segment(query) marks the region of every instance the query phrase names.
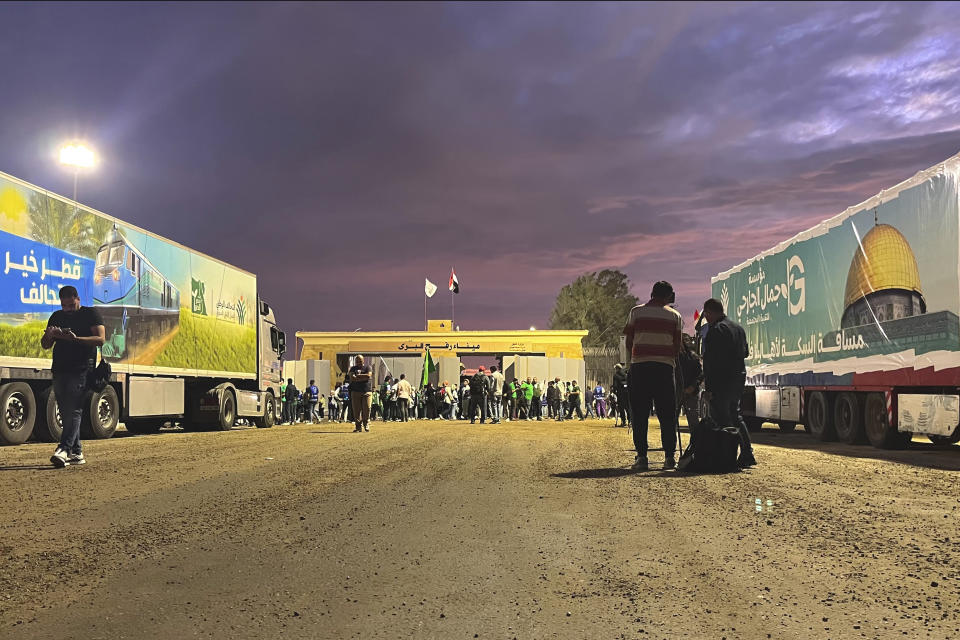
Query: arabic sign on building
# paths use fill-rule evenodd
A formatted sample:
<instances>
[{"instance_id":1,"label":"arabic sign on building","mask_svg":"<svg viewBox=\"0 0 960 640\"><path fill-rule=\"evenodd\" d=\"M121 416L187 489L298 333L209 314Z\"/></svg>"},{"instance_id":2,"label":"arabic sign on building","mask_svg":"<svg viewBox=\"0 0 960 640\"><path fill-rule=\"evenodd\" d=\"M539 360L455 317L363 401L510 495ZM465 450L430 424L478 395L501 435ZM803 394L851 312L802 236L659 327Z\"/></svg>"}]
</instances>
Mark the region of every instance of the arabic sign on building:
<instances>
[{"instance_id":1,"label":"arabic sign on building","mask_svg":"<svg viewBox=\"0 0 960 640\"><path fill-rule=\"evenodd\" d=\"M727 314L743 326L749 341L751 374L773 372L784 363L802 363L814 371L832 371L837 361L871 358L870 369L912 366L914 356L960 350L960 281L958 277L958 213L957 170L946 170L902 189L882 202L880 198L857 211L826 221L771 253L761 256L714 279L711 293L724 304ZM807 369L792 367L793 372Z\"/></svg>"}]
</instances>

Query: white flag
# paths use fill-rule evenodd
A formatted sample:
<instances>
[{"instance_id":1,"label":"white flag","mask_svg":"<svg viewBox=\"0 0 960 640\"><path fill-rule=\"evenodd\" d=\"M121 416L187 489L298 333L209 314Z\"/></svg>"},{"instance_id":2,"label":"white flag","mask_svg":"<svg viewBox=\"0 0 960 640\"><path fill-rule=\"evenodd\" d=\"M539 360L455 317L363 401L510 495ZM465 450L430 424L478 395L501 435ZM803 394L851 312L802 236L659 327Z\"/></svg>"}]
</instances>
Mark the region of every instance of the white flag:
<instances>
[{"instance_id":1,"label":"white flag","mask_svg":"<svg viewBox=\"0 0 960 640\"><path fill-rule=\"evenodd\" d=\"M437 286L431 282L427 279L425 279L425 295L428 297L432 297L437 290Z\"/></svg>"}]
</instances>

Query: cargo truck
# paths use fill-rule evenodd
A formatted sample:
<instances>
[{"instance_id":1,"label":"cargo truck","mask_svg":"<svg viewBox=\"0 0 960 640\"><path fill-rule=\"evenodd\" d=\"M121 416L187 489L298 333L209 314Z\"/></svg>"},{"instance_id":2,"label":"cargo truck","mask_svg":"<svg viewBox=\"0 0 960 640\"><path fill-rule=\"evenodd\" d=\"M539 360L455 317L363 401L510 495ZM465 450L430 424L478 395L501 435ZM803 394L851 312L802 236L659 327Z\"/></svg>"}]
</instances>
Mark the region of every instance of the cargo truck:
<instances>
[{"instance_id":1,"label":"cargo truck","mask_svg":"<svg viewBox=\"0 0 960 640\"><path fill-rule=\"evenodd\" d=\"M712 296L722 302L728 315L745 328L750 349L747 365L748 378L742 404L745 421L756 430L764 422L777 423L782 431L792 431L800 422L816 438L894 448L907 446L914 434L923 434L937 444L960 441L960 260L957 253L960 246L960 158L959 154L843 212L712 278Z\"/></svg>"},{"instance_id":2,"label":"cargo truck","mask_svg":"<svg viewBox=\"0 0 960 640\"><path fill-rule=\"evenodd\" d=\"M277 327L272 308L259 297L255 275L0 172L0 369L0 444L19 444L29 439L58 442L62 429L51 377L51 352L39 347L49 314L60 308L58 290L67 284L77 287L83 305L96 307L104 321L106 340L99 354L113 367L111 381L102 392L90 392L84 403L82 433L84 438L109 438L122 421L130 433L156 433L166 421L178 421L187 429L230 429L240 417L267 428L276 422L285 335Z\"/></svg>"}]
</instances>

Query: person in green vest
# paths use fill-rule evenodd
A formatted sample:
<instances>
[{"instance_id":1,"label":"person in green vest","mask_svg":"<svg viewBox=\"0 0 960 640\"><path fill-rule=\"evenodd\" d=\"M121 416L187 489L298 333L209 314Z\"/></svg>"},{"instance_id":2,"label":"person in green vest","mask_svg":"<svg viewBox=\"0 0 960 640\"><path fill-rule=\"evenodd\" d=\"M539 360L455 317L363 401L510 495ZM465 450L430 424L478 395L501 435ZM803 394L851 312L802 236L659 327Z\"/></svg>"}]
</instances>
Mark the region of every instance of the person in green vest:
<instances>
[{"instance_id":1,"label":"person in green vest","mask_svg":"<svg viewBox=\"0 0 960 640\"><path fill-rule=\"evenodd\" d=\"M281 414L281 423L286 422L287 411L286 408L286 391L287 383L281 378L280 390Z\"/></svg>"},{"instance_id":2,"label":"person in green vest","mask_svg":"<svg viewBox=\"0 0 960 640\"><path fill-rule=\"evenodd\" d=\"M533 386L529 377L521 384L522 404L526 420L531 420L533 393Z\"/></svg>"}]
</instances>

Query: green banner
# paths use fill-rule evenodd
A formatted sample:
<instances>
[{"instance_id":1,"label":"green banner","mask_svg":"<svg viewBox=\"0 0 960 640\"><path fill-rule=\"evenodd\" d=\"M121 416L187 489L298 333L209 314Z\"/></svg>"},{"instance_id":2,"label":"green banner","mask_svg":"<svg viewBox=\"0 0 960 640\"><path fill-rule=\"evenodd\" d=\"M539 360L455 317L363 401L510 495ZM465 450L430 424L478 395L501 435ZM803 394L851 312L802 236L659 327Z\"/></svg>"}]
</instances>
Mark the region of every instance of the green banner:
<instances>
[{"instance_id":1,"label":"green banner","mask_svg":"<svg viewBox=\"0 0 960 640\"><path fill-rule=\"evenodd\" d=\"M920 175L850 210L713 279L712 295L722 302L728 315L744 327L750 346L749 364L753 372L802 371L860 371L918 366L913 359L923 354L932 354L922 365L938 365L937 354L960 350L960 284L958 262L958 159L954 158L938 168ZM779 367L790 362L797 366Z\"/></svg>"}]
</instances>

